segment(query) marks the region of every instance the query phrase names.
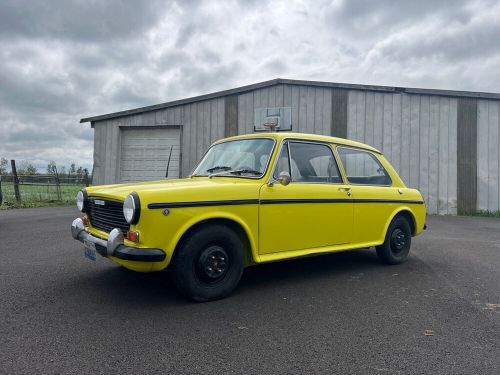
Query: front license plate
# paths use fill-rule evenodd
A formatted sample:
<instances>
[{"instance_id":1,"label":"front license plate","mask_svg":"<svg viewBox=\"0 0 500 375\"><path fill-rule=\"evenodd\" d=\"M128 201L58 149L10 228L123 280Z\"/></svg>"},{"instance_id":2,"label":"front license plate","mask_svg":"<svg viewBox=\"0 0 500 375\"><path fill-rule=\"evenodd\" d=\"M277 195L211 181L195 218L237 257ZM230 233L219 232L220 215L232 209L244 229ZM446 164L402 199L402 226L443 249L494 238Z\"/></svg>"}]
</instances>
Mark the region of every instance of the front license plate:
<instances>
[{"instance_id":1,"label":"front license plate","mask_svg":"<svg viewBox=\"0 0 500 375\"><path fill-rule=\"evenodd\" d=\"M84 240L84 256L90 260L95 261L96 261L96 248L94 243L87 240Z\"/></svg>"}]
</instances>

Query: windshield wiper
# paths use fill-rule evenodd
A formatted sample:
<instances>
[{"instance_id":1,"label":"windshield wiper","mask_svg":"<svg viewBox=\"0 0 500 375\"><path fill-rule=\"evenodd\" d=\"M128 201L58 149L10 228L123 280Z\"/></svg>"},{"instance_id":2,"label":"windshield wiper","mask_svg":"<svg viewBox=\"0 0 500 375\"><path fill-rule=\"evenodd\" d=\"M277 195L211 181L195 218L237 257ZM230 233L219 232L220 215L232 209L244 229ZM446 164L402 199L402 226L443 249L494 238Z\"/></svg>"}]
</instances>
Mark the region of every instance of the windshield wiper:
<instances>
[{"instance_id":1,"label":"windshield wiper","mask_svg":"<svg viewBox=\"0 0 500 375\"><path fill-rule=\"evenodd\" d=\"M213 173L211 172L222 171L227 171L232 169L231 167L227 166L214 166L214 167L207 169L206 172Z\"/></svg>"},{"instance_id":2,"label":"windshield wiper","mask_svg":"<svg viewBox=\"0 0 500 375\"><path fill-rule=\"evenodd\" d=\"M233 174L239 174L237 175L245 174L250 174L259 175L263 174L259 171L251 169L238 169L240 170L236 170L228 171L228 173Z\"/></svg>"},{"instance_id":3,"label":"windshield wiper","mask_svg":"<svg viewBox=\"0 0 500 375\"><path fill-rule=\"evenodd\" d=\"M256 170L250 169L239 169L237 170L226 170L219 172L213 173L208 176L210 178L220 176L226 176L230 174L240 175L245 174L249 174L260 175L263 173L261 172Z\"/></svg>"}]
</instances>

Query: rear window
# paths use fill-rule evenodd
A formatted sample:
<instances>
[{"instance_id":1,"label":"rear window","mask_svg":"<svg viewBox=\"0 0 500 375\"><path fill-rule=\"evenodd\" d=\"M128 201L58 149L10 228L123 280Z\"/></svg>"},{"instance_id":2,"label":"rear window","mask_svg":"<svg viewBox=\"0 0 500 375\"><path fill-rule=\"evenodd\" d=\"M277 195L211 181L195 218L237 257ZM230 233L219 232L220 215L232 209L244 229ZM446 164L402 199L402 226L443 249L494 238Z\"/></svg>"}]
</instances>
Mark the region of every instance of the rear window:
<instances>
[{"instance_id":1,"label":"rear window","mask_svg":"<svg viewBox=\"0 0 500 375\"><path fill-rule=\"evenodd\" d=\"M368 151L344 147L337 147L338 152L346 174L349 183L364 185L383 185L385 186L393 184L388 173L374 154Z\"/></svg>"}]
</instances>

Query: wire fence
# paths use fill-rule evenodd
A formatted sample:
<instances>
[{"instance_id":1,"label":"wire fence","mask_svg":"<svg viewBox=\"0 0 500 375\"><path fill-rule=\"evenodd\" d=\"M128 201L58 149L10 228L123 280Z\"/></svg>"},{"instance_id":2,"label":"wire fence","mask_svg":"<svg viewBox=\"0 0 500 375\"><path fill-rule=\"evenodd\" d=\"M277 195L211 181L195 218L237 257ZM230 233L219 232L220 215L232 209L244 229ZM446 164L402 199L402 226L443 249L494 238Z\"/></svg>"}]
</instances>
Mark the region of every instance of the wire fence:
<instances>
[{"instance_id":1,"label":"wire fence","mask_svg":"<svg viewBox=\"0 0 500 375\"><path fill-rule=\"evenodd\" d=\"M40 175L18 175L16 184L16 176L11 174L7 175L0 175L0 204L7 206L29 206L32 204L45 202L48 203L56 202L67 203L74 202L76 194L83 187L88 186L90 179L88 175L80 176L74 176Z\"/></svg>"}]
</instances>

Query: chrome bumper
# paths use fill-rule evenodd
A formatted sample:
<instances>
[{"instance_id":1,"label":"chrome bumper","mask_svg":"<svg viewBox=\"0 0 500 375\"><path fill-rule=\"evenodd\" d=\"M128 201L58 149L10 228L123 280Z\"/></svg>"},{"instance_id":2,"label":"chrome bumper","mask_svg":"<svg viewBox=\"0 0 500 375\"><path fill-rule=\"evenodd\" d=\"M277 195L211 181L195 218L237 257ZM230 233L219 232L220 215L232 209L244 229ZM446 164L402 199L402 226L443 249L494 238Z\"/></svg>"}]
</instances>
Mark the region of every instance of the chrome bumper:
<instances>
[{"instance_id":1,"label":"chrome bumper","mask_svg":"<svg viewBox=\"0 0 500 375\"><path fill-rule=\"evenodd\" d=\"M118 228L114 228L109 234L108 241L94 236L86 232L85 227L81 218L77 218L72 222L71 231L73 238L81 242L88 241L95 244L97 252L103 256L113 256L120 259L138 261L148 261L152 262L164 260L166 256L162 249L141 248L129 247L124 245L124 237L122 232Z\"/></svg>"}]
</instances>

